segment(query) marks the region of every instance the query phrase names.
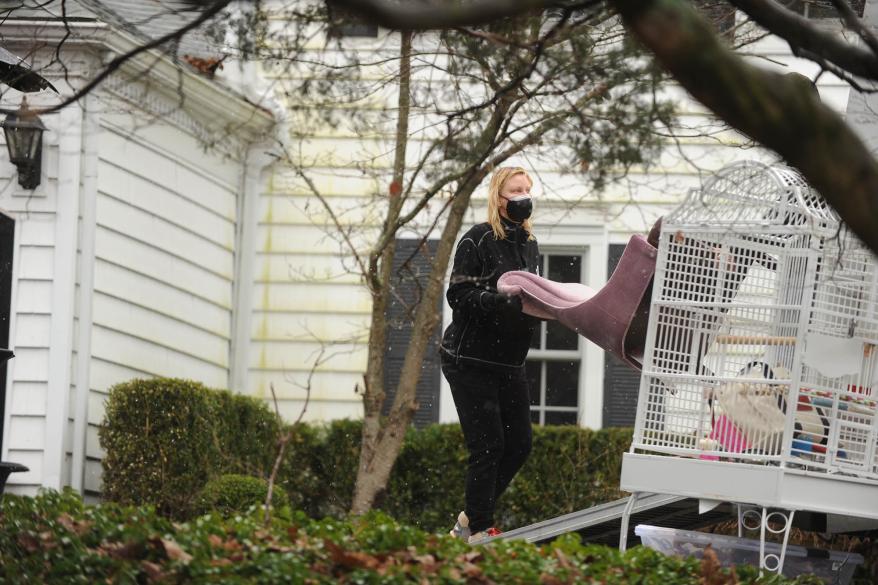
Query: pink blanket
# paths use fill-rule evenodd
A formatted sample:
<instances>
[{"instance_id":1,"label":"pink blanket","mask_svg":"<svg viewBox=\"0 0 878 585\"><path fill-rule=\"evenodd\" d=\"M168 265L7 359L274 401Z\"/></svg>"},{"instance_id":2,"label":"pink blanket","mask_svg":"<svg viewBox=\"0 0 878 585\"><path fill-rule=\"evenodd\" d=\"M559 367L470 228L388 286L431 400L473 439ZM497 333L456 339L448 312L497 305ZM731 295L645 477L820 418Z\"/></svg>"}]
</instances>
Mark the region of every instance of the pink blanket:
<instances>
[{"instance_id":1,"label":"pink blanket","mask_svg":"<svg viewBox=\"0 0 878 585\"><path fill-rule=\"evenodd\" d=\"M641 368L649 306L651 286L654 274L657 250L644 236L634 235L629 241L616 269L604 287L597 291L580 283L558 283L524 271L514 271L503 274L498 281L498 291L521 296L524 313L543 319L555 320L612 353L635 369Z\"/></svg>"}]
</instances>

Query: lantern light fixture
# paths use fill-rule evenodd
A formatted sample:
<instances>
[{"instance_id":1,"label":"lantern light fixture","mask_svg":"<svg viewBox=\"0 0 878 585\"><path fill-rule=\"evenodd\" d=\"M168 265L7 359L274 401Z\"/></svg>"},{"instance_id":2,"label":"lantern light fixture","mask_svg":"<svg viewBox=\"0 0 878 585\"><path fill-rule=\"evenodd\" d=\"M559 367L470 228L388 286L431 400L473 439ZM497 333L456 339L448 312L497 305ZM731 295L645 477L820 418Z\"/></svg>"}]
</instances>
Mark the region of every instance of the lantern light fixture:
<instances>
[{"instance_id":1,"label":"lantern light fixture","mask_svg":"<svg viewBox=\"0 0 878 585\"><path fill-rule=\"evenodd\" d=\"M17 167L19 184L26 189L34 189L40 184L41 178L42 144L42 137L46 128L36 113L29 109L26 100L24 98L18 111L8 114L2 124L10 161Z\"/></svg>"}]
</instances>

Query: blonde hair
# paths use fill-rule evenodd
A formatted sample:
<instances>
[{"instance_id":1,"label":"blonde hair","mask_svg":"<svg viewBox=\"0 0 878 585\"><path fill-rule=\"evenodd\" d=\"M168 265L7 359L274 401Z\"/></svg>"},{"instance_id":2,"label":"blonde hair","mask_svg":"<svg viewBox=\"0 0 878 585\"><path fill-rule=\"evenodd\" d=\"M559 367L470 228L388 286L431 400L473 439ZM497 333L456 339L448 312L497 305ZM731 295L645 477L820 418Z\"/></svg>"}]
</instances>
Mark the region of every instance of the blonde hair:
<instances>
[{"instance_id":1,"label":"blonde hair","mask_svg":"<svg viewBox=\"0 0 878 585\"><path fill-rule=\"evenodd\" d=\"M506 238L506 234L501 219L500 211L501 207L500 202L500 191L509 179L518 175L524 175L532 187L533 185L533 180L526 170L520 167L501 167L496 170L492 176L489 186L488 195L488 222L491 226L496 239L501 240ZM522 222L522 226L528 234L528 239L533 239L532 230L532 220L529 218Z\"/></svg>"}]
</instances>

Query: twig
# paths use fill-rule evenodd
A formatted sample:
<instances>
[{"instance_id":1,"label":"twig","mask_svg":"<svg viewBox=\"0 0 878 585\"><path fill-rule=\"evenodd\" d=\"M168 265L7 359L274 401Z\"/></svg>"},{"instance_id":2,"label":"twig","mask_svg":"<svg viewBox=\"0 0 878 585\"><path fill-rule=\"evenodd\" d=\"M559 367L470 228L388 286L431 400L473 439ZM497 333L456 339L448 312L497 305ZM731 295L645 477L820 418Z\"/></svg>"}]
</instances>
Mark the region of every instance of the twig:
<instances>
[{"instance_id":1,"label":"twig","mask_svg":"<svg viewBox=\"0 0 878 585\"><path fill-rule=\"evenodd\" d=\"M316 370L323 362L325 347L321 347L320 351L309 373L305 387L306 392L305 401L297 418L285 433L282 433L278 441L278 452L273 465L271 474L268 479L266 498L264 506L264 527L269 527L271 520L273 491L277 475L283 460L287 446L293 438L296 427L302 420L306 412L310 400L312 379ZM279 427L282 428L283 421L279 411L278 403L273 382L269 386Z\"/></svg>"}]
</instances>

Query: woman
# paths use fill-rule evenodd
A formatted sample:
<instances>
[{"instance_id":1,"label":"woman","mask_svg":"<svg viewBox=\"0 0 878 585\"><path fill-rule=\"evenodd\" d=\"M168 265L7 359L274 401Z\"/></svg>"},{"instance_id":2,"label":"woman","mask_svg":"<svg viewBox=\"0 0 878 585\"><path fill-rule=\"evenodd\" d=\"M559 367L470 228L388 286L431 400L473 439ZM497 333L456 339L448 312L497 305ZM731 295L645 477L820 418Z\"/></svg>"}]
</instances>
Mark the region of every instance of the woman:
<instances>
[{"instance_id":1,"label":"woman","mask_svg":"<svg viewBox=\"0 0 878 585\"><path fill-rule=\"evenodd\" d=\"M539 252L537 242L531 232L531 178L523 168L499 168L491 178L488 196L488 221L473 227L461 238L457 246L447 298L453 312L452 322L445 331L440 349L443 373L449 383L469 454L465 496L465 510L460 513L451 535L474 543L499 532L493 528L495 503L524 463L531 449L531 429L525 360L537 320L522 313L521 299L496 292L497 279L505 272L522 269L539 274Z\"/></svg>"}]
</instances>

